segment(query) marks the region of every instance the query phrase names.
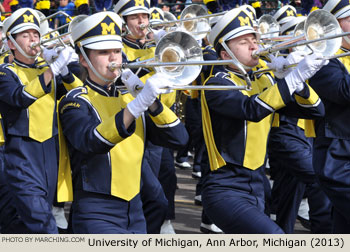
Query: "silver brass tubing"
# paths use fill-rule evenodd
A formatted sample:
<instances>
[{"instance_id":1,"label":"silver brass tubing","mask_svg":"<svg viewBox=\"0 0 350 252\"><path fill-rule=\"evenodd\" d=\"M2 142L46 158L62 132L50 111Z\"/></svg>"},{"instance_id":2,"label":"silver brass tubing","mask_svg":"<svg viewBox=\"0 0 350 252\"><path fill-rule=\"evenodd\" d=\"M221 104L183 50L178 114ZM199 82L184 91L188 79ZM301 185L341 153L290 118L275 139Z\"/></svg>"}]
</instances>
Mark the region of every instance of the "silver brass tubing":
<instances>
[{"instance_id":1,"label":"silver brass tubing","mask_svg":"<svg viewBox=\"0 0 350 252\"><path fill-rule=\"evenodd\" d=\"M109 65L109 70L113 71L117 68L136 68L145 67L149 68L158 67L165 67L178 66L199 65L225 65L234 64L232 60L213 60L209 61L196 61L176 62L170 62L150 63L127 63L117 64L113 62Z\"/></svg>"},{"instance_id":2,"label":"silver brass tubing","mask_svg":"<svg viewBox=\"0 0 350 252\"><path fill-rule=\"evenodd\" d=\"M350 56L350 52L348 52L344 53L330 56L324 56L321 58L317 58L317 60L323 60L321 59L328 60L343 57ZM265 69L261 69L253 72L254 76L255 75L271 71L275 71L277 69L267 68ZM291 65L287 65L284 67L285 69L297 66L297 64L289 64Z\"/></svg>"},{"instance_id":3,"label":"silver brass tubing","mask_svg":"<svg viewBox=\"0 0 350 252\"><path fill-rule=\"evenodd\" d=\"M260 49L254 52L252 56L255 57L264 56L277 51L289 49L289 48L301 46L306 45L325 40L332 39L336 38L350 35L350 32L347 32L339 34L331 35L316 39L300 41L301 40L305 39L305 35L303 35L299 36L294 39L276 44L269 47L268 48Z\"/></svg>"},{"instance_id":4,"label":"silver brass tubing","mask_svg":"<svg viewBox=\"0 0 350 252\"><path fill-rule=\"evenodd\" d=\"M167 21L159 23L153 24L152 23L151 27L155 27L160 26L170 25L181 22L191 21L199 19L209 18L211 17L220 16L226 14L227 11L225 11L223 12L217 13L205 15L182 19L171 21Z\"/></svg>"},{"instance_id":5,"label":"silver brass tubing","mask_svg":"<svg viewBox=\"0 0 350 252\"><path fill-rule=\"evenodd\" d=\"M247 87L245 86L233 86L217 85L199 86L184 85L182 86L177 86L165 87L162 89L179 90L247 90ZM117 89L124 90L128 88L125 86L116 86ZM138 87L140 88L136 88L136 90L142 89L142 87Z\"/></svg>"}]
</instances>

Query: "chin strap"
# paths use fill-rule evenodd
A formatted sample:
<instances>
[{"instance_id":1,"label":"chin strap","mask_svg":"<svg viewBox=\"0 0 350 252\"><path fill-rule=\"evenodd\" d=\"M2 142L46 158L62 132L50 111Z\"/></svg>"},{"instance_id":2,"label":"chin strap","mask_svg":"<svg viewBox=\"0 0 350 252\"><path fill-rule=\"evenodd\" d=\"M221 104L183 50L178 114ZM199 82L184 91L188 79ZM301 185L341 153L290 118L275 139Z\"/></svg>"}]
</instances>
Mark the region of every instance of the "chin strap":
<instances>
[{"instance_id":1,"label":"chin strap","mask_svg":"<svg viewBox=\"0 0 350 252\"><path fill-rule=\"evenodd\" d=\"M10 32L8 35L8 36L11 41L15 46L20 53L27 58L32 59L33 59L37 58L40 53L40 52L36 55L35 56L31 56L25 53L23 49L20 47L12 36Z\"/></svg>"},{"instance_id":2,"label":"chin strap","mask_svg":"<svg viewBox=\"0 0 350 252\"><path fill-rule=\"evenodd\" d=\"M238 69L243 76L247 84L246 90L251 90L251 85L252 87L251 81L247 72L246 73L246 69L249 70L251 70L251 67L249 67L239 62L238 60L232 52L225 42L226 41L221 40L220 43L229 55L230 56L232 60L232 64L234 64Z\"/></svg>"},{"instance_id":3,"label":"chin strap","mask_svg":"<svg viewBox=\"0 0 350 252\"><path fill-rule=\"evenodd\" d=\"M120 72L118 69L118 74L116 78L113 79L109 79L105 78L96 70L87 56L82 46L78 45L79 49L87 63L90 68L98 78L106 83L110 83L115 81L119 78L120 74Z\"/></svg>"}]
</instances>

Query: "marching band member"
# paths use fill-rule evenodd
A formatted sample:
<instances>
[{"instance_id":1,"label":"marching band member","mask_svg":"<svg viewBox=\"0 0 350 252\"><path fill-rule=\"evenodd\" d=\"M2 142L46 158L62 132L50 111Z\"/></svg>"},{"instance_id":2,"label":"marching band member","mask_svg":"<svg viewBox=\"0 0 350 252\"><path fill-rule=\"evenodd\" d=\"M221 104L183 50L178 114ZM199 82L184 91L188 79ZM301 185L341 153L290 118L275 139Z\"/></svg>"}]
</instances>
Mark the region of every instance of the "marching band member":
<instances>
[{"instance_id":1,"label":"marching band member","mask_svg":"<svg viewBox=\"0 0 350 252\"><path fill-rule=\"evenodd\" d=\"M157 144L170 147L180 147L187 143L188 137L186 130L174 113L156 98L165 91L160 88L167 86L166 80L158 73L147 80L144 86L137 76L129 72L121 76L130 93L120 93L114 84L120 73L118 69L113 70L108 67L112 61L118 64L122 62L122 45L121 30L122 22L118 15L112 12L100 12L88 17L74 27L72 31L72 35L81 64L88 70L88 76L83 87L72 90L63 98L59 105L59 116L62 126L62 131L65 137L60 136L61 155L70 157L71 172L68 164L60 164L58 191L58 201L71 200L74 194L74 200L72 206L72 224L74 233L146 233L146 226L140 196L141 167L143 158L146 138ZM137 85L143 86L142 91L137 91L133 88ZM65 148L67 142L69 154ZM73 189L71 184L73 180Z\"/></svg>"},{"instance_id":2,"label":"marching band member","mask_svg":"<svg viewBox=\"0 0 350 252\"><path fill-rule=\"evenodd\" d=\"M203 132L208 152L210 168L209 174L205 176L202 193L202 202L206 213L215 224L226 233L283 233L282 229L275 224L264 212L264 186L263 186L267 139L273 112L284 109L286 113L294 113L307 117L316 117L324 115L323 105L315 92L303 82L309 78L322 66L328 62L324 60L315 60L319 55L315 54L307 57L299 63L298 67L283 78L275 80L268 74L252 77L252 90L236 91L219 91L209 90L201 92ZM212 29L209 36L209 41L215 48L220 59L227 60L234 56L248 71L258 64L259 60L251 55L258 49L258 35L252 27L252 21L244 10L234 9L225 14ZM209 77L206 81L205 85L217 84L231 86L239 86L246 85L246 81L233 63L223 71ZM304 108L305 104L309 108Z\"/></svg>"},{"instance_id":3,"label":"marching band member","mask_svg":"<svg viewBox=\"0 0 350 252\"><path fill-rule=\"evenodd\" d=\"M141 198L143 202L145 215L147 223L147 229L148 233L159 233L165 218L168 211L168 201L174 201L176 186L176 178L174 165L166 167L166 176L160 176L170 181L163 182L168 188L163 189L158 179L161 167L161 158L163 154L167 157L173 159L168 149L156 145L148 141L146 145L142 171L143 186L141 192ZM114 11L122 17L125 23L127 34L122 38L123 42L123 52L127 62L141 61L153 58L155 53L155 45L154 41L149 41L147 36L149 32L146 28L149 24L150 16L149 5L149 1L145 0L136 1L132 0L121 0L114 6ZM154 70L147 68L138 68L136 73L143 83L155 73ZM176 92L168 94L162 94L159 98L167 107L171 108L175 102ZM159 40L159 36L163 33L153 30L155 40ZM173 163L173 160L166 163ZM164 191L168 192L166 196ZM175 215L174 210L170 208ZM171 202L169 205L172 206Z\"/></svg>"},{"instance_id":4,"label":"marching band member","mask_svg":"<svg viewBox=\"0 0 350 252\"><path fill-rule=\"evenodd\" d=\"M47 61L50 67L37 67L35 59L39 52L39 47L32 48L33 43L38 43L40 39L40 18L35 10L27 8L22 8L11 15L4 23L4 31L8 40L8 45L14 56L13 64L3 64L0 68L0 111L3 118L3 124L6 138L5 145L5 171L2 173L9 189L9 196L10 200L8 204L14 208L16 212L13 219L9 216L1 216L7 223L2 225L2 232L29 233L57 233L57 227L51 209L57 182L57 156L55 135L57 137L56 112L56 97L60 97L56 90L63 83L57 83L54 77L60 74L69 76L69 71L66 66L70 59L73 51L68 49L62 51L56 60ZM67 88L75 86L67 84ZM0 200L5 201L5 197Z\"/></svg>"},{"instance_id":5,"label":"marching band member","mask_svg":"<svg viewBox=\"0 0 350 252\"><path fill-rule=\"evenodd\" d=\"M272 207L276 212L276 223L283 229L285 233L293 233L299 207L305 193L307 194L309 206L309 216L311 233L331 233L331 205L328 198L318 185L312 163L312 137L314 134L311 120L303 119L286 115L275 113L273 119L272 127L270 132L268 144L268 153L271 177L274 182L272 188ZM294 30L295 26L300 22L305 20L305 17L293 17L281 27L281 35L287 35ZM288 61L299 62L305 53L303 51L289 54ZM277 67L268 63L268 66L273 68Z\"/></svg>"},{"instance_id":6,"label":"marching band member","mask_svg":"<svg viewBox=\"0 0 350 252\"><path fill-rule=\"evenodd\" d=\"M285 5L277 11L273 16L273 17L279 24L281 26L292 19L297 16L297 12L295 8L291 5Z\"/></svg>"},{"instance_id":7,"label":"marching band member","mask_svg":"<svg viewBox=\"0 0 350 252\"><path fill-rule=\"evenodd\" d=\"M201 108L200 91L192 90L191 92L191 96L187 98L185 110L185 124L191 138L192 134L192 138L194 150L192 178L198 176L198 182L196 186L195 198L194 199L196 205L202 205L201 196L202 187L206 171L205 167L208 165L208 161L202 127ZM215 225L206 214L204 208L202 208L200 231L204 233L222 233L222 230ZM209 76L213 74L212 71L218 71L222 68L218 67L208 66L203 66L200 74L192 85L201 85ZM217 55L214 48L209 43L206 36L203 40L203 45L206 46L202 48L203 52L203 60L217 60ZM219 18L219 17L214 17L209 22L212 28Z\"/></svg>"},{"instance_id":8,"label":"marching band member","mask_svg":"<svg viewBox=\"0 0 350 252\"><path fill-rule=\"evenodd\" d=\"M350 97L349 93L350 81L350 56L335 59L331 59L329 64L321 69L314 77L310 79L310 84L320 96L325 105L325 116L315 121L316 133L316 137L314 142L313 163L315 171L318 176L322 188L326 193L333 205L333 233L350 233L350 218L349 214L350 204L350 182L349 178L350 174L349 162L350 156L350 131L347 123L350 117L350 110L349 105ZM343 31L350 32L350 6L349 1L341 0L329 0L323 8L324 9L331 12L337 19ZM343 37L342 45L337 54L350 51L350 41L349 37Z\"/></svg>"}]
</instances>

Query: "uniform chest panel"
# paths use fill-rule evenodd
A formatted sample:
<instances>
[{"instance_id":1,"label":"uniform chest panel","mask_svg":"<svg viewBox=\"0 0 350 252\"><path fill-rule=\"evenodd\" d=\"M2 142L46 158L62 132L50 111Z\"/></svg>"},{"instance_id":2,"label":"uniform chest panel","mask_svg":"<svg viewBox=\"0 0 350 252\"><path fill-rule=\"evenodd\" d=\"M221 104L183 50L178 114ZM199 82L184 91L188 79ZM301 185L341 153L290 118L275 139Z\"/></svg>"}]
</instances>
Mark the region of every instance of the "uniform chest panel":
<instances>
[{"instance_id":1,"label":"uniform chest panel","mask_svg":"<svg viewBox=\"0 0 350 252\"><path fill-rule=\"evenodd\" d=\"M55 82L51 80L51 89L50 93L46 94L39 98L27 108L28 114L29 133L29 137L38 141L42 142L52 137L56 103L55 90ZM19 78L21 85L25 86L29 84L29 83L40 86L41 84L38 77L40 75L47 70L47 68L39 69L16 67L10 66L9 68L16 73Z\"/></svg>"}]
</instances>

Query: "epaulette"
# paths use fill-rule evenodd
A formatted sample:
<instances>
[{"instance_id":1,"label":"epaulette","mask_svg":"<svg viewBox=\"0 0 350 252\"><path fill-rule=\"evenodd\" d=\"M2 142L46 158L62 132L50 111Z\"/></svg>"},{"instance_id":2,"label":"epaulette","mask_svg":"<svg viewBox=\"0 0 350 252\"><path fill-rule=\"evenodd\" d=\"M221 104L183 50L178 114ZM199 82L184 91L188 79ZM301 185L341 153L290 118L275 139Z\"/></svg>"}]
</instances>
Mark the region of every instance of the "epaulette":
<instances>
[{"instance_id":1,"label":"epaulette","mask_svg":"<svg viewBox=\"0 0 350 252\"><path fill-rule=\"evenodd\" d=\"M88 89L86 87L82 86L78 87L77 87L69 91L66 95L67 98L75 98L80 95L85 94L89 93L88 92Z\"/></svg>"},{"instance_id":2,"label":"epaulette","mask_svg":"<svg viewBox=\"0 0 350 252\"><path fill-rule=\"evenodd\" d=\"M207 83L208 84L212 84L229 85L236 85L236 83L231 79L229 74L224 72L218 72L210 78Z\"/></svg>"},{"instance_id":3,"label":"epaulette","mask_svg":"<svg viewBox=\"0 0 350 252\"><path fill-rule=\"evenodd\" d=\"M0 65L1 68L8 68L8 66L13 66L11 67L15 66L11 63L4 63Z\"/></svg>"},{"instance_id":4,"label":"epaulette","mask_svg":"<svg viewBox=\"0 0 350 252\"><path fill-rule=\"evenodd\" d=\"M209 45L208 45L202 50L205 51L211 51L215 52L215 50L213 46Z\"/></svg>"},{"instance_id":5,"label":"epaulette","mask_svg":"<svg viewBox=\"0 0 350 252\"><path fill-rule=\"evenodd\" d=\"M229 77L229 74L224 72L217 72L215 75L215 77L223 79Z\"/></svg>"}]
</instances>

